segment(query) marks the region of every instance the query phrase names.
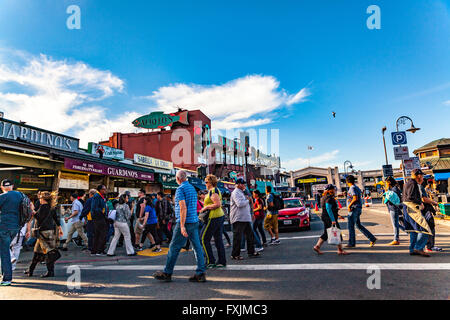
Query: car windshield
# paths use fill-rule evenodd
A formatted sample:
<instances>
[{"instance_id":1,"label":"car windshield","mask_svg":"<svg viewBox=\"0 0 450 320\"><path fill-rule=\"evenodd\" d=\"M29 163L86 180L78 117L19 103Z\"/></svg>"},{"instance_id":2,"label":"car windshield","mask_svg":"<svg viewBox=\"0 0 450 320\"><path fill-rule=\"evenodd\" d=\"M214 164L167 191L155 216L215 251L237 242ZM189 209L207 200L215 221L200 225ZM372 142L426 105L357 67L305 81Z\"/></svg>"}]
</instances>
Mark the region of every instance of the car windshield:
<instances>
[{"instance_id":1,"label":"car windshield","mask_svg":"<svg viewBox=\"0 0 450 320\"><path fill-rule=\"evenodd\" d=\"M294 208L301 207L303 206L300 200L298 199L285 199L284 202L284 207L287 208Z\"/></svg>"}]
</instances>

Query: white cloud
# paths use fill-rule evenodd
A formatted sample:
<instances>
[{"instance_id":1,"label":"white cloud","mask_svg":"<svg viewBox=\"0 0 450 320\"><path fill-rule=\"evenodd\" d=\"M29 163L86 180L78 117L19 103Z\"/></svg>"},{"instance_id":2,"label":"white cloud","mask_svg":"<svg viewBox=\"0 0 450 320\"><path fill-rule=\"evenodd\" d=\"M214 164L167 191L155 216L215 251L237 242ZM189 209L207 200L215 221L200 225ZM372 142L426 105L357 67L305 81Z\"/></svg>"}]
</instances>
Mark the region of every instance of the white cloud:
<instances>
[{"instance_id":1,"label":"white cloud","mask_svg":"<svg viewBox=\"0 0 450 320\"><path fill-rule=\"evenodd\" d=\"M72 62L65 60L56 60L45 55L33 56L25 52L0 49L0 106L9 119L26 121L28 124L58 132L71 134L80 138L82 148L90 141L95 142L108 139L113 132L130 132L143 131L134 127L131 122L141 115L132 110L118 113L105 106L105 99L116 96L124 90L125 81L108 71L96 69L82 62ZM174 111L178 106L188 109L200 109L212 119L214 130L254 127L270 123L278 116L274 113L279 109L303 102L310 95L306 87L294 94L288 94L273 76L250 75L230 81L221 85L178 84L159 88L146 98L156 102L156 108L147 111L162 110L168 112Z\"/></svg>"},{"instance_id":2,"label":"white cloud","mask_svg":"<svg viewBox=\"0 0 450 320\"><path fill-rule=\"evenodd\" d=\"M450 106L450 100L448 100L443 103L443 104L449 106Z\"/></svg>"},{"instance_id":3,"label":"white cloud","mask_svg":"<svg viewBox=\"0 0 450 320\"><path fill-rule=\"evenodd\" d=\"M332 150L334 151L324 153L320 155L309 158L303 158L301 157L294 159L282 161L282 167L289 171L298 170L310 166L317 166L326 167L330 166L326 164L337 158L338 154L339 154L339 150Z\"/></svg>"},{"instance_id":4,"label":"white cloud","mask_svg":"<svg viewBox=\"0 0 450 320\"><path fill-rule=\"evenodd\" d=\"M32 56L19 52L9 52L5 55L3 51L0 63L0 106L9 119L25 121L30 124L57 132L66 132L72 130L80 137L84 145L89 141L107 139L110 132L125 129L129 131L133 128L129 119L136 115L132 113L117 116L117 120L107 119L107 109L98 105L99 102L123 90L125 82L108 71L98 70L80 62L71 63L65 60L54 60L44 55Z\"/></svg>"},{"instance_id":5,"label":"white cloud","mask_svg":"<svg viewBox=\"0 0 450 320\"><path fill-rule=\"evenodd\" d=\"M177 107L182 107L188 109L201 109L205 114L211 118L213 122L212 126L216 129L227 129L243 127L257 126L270 123L274 117L269 113L284 106L290 106L297 103L303 102L309 94L308 90L304 88L294 95L289 94L283 89L279 89L279 82L272 76L251 75L233 80L221 85L197 85L177 84L160 88L147 98L155 101L158 108L170 113Z\"/></svg>"}]
</instances>

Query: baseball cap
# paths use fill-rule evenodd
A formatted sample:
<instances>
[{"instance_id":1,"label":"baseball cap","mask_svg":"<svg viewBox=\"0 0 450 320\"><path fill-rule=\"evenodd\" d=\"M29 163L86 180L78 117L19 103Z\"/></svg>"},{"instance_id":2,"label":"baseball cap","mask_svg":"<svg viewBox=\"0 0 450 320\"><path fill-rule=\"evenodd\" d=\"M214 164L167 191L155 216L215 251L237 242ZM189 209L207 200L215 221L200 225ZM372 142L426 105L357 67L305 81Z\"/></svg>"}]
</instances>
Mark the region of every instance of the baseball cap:
<instances>
[{"instance_id":1,"label":"baseball cap","mask_svg":"<svg viewBox=\"0 0 450 320\"><path fill-rule=\"evenodd\" d=\"M420 175L424 175L423 171L420 169L414 169L412 172L412 174L417 175L415 176Z\"/></svg>"},{"instance_id":2,"label":"baseball cap","mask_svg":"<svg viewBox=\"0 0 450 320\"><path fill-rule=\"evenodd\" d=\"M13 183L8 179L4 179L3 181L2 179L1 186L5 187L9 187L13 185Z\"/></svg>"},{"instance_id":3,"label":"baseball cap","mask_svg":"<svg viewBox=\"0 0 450 320\"><path fill-rule=\"evenodd\" d=\"M241 178L239 178L236 180L236 184L246 184L245 180Z\"/></svg>"},{"instance_id":4,"label":"baseball cap","mask_svg":"<svg viewBox=\"0 0 450 320\"><path fill-rule=\"evenodd\" d=\"M335 186L332 184L328 184L325 188L325 190L328 190L335 189Z\"/></svg>"}]
</instances>

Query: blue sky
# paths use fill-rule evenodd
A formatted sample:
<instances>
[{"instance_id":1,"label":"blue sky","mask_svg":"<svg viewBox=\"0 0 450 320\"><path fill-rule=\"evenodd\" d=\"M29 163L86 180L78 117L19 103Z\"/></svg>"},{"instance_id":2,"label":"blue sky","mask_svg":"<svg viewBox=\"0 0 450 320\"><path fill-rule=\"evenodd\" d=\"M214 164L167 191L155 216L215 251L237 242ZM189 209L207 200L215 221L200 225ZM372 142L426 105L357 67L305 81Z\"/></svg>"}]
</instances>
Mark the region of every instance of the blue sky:
<instances>
[{"instance_id":1,"label":"blue sky","mask_svg":"<svg viewBox=\"0 0 450 320\"><path fill-rule=\"evenodd\" d=\"M313 166L342 165L346 159L354 163L356 169L378 169L385 162L380 128L387 126L388 158L394 162L389 133L395 129L395 120L402 115L409 115L422 130L408 136L410 150L442 137L450 137L450 1L382 1L378 0L328 1L132 1L107 1L3 0L0 7L0 107L15 120L25 120L31 124L79 136L83 140L96 141L106 138L111 131L129 130L132 117L158 109L167 111L175 104L191 108L198 106L213 118L218 127L245 127L280 130L280 155L286 169L303 168L310 161ZM70 30L66 27L67 7L74 4L81 8L81 30ZM381 8L381 30L368 30L366 8L373 3ZM314 146L314 151L307 151L308 145Z\"/></svg>"}]
</instances>

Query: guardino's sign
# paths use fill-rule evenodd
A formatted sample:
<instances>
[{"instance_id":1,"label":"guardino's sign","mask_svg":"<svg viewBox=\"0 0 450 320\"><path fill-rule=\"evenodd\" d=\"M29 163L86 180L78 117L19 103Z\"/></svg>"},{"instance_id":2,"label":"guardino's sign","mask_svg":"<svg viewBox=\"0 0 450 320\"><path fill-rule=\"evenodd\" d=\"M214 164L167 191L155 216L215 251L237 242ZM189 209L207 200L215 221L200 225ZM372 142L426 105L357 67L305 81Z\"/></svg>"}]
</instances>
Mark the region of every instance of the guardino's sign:
<instances>
[{"instance_id":1,"label":"guardino's sign","mask_svg":"<svg viewBox=\"0 0 450 320\"><path fill-rule=\"evenodd\" d=\"M136 127L148 129L155 129L167 127L172 127L173 124L177 122L185 125L189 125L188 118L188 111L182 111L182 112L166 114L162 112L153 112L147 115L139 117L131 123Z\"/></svg>"}]
</instances>

